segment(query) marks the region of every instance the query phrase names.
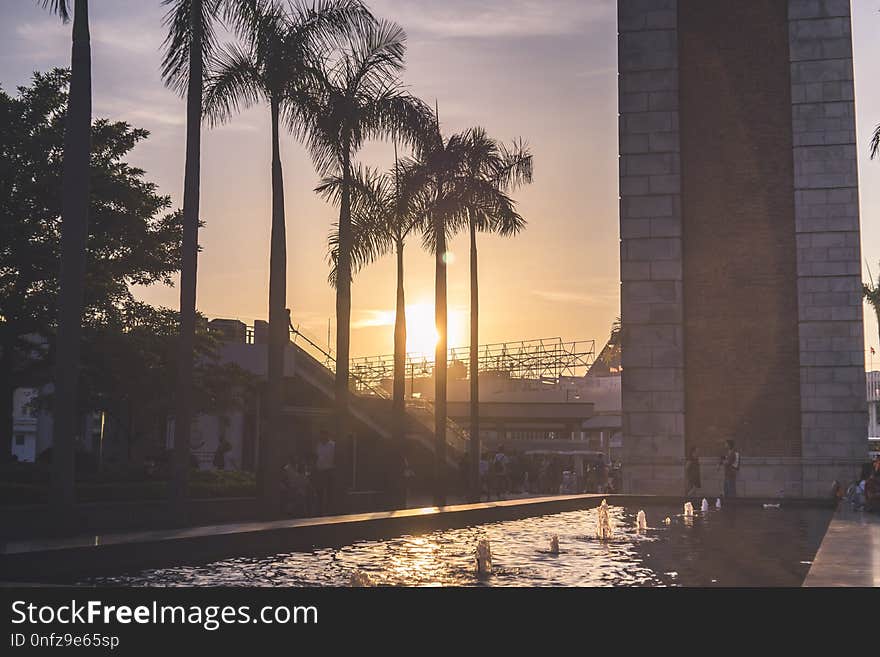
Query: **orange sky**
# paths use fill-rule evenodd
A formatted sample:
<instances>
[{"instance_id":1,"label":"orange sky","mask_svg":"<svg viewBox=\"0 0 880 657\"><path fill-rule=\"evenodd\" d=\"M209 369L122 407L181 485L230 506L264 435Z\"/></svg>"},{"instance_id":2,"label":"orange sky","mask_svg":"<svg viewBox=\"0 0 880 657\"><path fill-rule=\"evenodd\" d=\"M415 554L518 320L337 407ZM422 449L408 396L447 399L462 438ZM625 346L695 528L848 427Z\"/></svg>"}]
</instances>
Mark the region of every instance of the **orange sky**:
<instances>
[{"instance_id":1,"label":"orange sky","mask_svg":"<svg viewBox=\"0 0 880 657\"><path fill-rule=\"evenodd\" d=\"M525 138L535 154L535 182L515 195L529 224L524 234L512 239L480 237L481 343L551 336L604 341L619 307L615 2L608 0L453 0L441 3L418 0L375 0L369 3L377 15L398 20L409 33L406 81L427 102L438 100L441 123L446 134L480 124L498 139ZM270 186L268 110L260 106L243 114L227 126L203 132L202 215L207 224L200 234L198 306L208 316L238 317L248 322L267 315ZM164 89L159 78L162 9L157 2L126 2L95 2L91 9L95 116L123 119L153 132L134 152L131 159L180 204L183 172L184 103ZM334 296L327 282L326 237L335 211L311 193L317 179L305 151L289 137L282 144L288 230L288 300L295 321L320 340L326 340L328 318L333 314ZM880 90L875 83L880 52L880 5L874 0L854 0L854 33L864 255L876 276L880 259L880 163L867 160L867 139L880 117ZM0 35L5 45L0 61L0 80L6 90L27 82L31 71L69 63L69 29L30 2L4 3L0 11ZM395 286L394 261L389 257L360 273L353 287L352 355L391 353ZM430 343L434 263L413 238L406 257L407 302L413 306L413 342ZM468 283L467 237L459 236L450 246L455 258L449 270L450 347L467 343ZM374 167L391 163L389 147L380 144L367 147L357 159ZM177 289L153 287L140 295L152 303L177 307ZM869 313L865 323L868 340L879 352L876 321Z\"/></svg>"}]
</instances>

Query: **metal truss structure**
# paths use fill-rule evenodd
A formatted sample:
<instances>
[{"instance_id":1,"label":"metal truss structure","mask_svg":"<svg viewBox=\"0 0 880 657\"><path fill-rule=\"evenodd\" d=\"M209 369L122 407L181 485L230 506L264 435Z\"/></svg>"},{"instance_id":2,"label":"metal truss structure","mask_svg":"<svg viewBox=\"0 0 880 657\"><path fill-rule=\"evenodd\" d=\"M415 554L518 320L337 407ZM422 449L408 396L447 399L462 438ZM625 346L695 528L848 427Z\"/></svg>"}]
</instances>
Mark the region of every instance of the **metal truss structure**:
<instances>
[{"instance_id":1,"label":"metal truss structure","mask_svg":"<svg viewBox=\"0 0 880 657\"><path fill-rule=\"evenodd\" d=\"M558 337L548 338L481 345L478 351L479 372L489 372L512 378L546 380L555 380L565 376L584 376L595 359L595 340L565 341ZM375 384L393 378L394 360L393 355L383 355L351 359L351 371L358 379ZM406 371L409 376L432 376L434 367L434 359L423 354L409 353L406 358ZM469 347L457 347L448 350L448 366L451 374L457 369L461 379L469 376Z\"/></svg>"}]
</instances>

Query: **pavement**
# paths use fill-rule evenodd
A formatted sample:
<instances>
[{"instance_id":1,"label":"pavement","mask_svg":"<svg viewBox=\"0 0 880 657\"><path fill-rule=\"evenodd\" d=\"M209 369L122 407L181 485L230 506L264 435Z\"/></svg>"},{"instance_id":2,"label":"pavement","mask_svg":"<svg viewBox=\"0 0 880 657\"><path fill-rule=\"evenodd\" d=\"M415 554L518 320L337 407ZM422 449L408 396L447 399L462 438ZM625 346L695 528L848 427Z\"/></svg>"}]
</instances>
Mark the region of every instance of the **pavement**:
<instances>
[{"instance_id":1,"label":"pavement","mask_svg":"<svg viewBox=\"0 0 880 657\"><path fill-rule=\"evenodd\" d=\"M880 514L854 511L846 504L842 502L831 521L803 585L807 587L880 587Z\"/></svg>"}]
</instances>

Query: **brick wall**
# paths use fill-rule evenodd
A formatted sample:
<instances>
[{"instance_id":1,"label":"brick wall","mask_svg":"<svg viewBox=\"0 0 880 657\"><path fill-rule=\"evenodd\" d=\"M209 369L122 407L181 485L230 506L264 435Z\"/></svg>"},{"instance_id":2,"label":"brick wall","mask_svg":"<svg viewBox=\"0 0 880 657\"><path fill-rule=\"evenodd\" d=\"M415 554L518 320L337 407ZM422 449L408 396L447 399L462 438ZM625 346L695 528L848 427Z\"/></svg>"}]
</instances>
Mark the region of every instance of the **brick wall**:
<instances>
[{"instance_id":1,"label":"brick wall","mask_svg":"<svg viewBox=\"0 0 880 657\"><path fill-rule=\"evenodd\" d=\"M704 0L679 0L678 25L681 135L686 417L687 444L703 455L720 452L725 439L735 439L744 456L800 456L799 358L796 269L797 259L794 212L790 80L788 51L787 0L750 0L746 2L708 2Z\"/></svg>"}]
</instances>

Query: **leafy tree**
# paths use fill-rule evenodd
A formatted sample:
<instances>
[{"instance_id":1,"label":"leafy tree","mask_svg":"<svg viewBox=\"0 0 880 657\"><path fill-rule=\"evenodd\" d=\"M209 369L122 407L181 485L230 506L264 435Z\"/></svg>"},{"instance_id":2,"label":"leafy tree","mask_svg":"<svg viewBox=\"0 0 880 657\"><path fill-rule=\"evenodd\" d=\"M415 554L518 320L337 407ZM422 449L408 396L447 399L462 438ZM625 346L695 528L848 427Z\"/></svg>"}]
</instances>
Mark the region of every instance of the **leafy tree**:
<instances>
[{"instance_id":1,"label":"leafy tree","mask_svg":"<svg viewBox=\"0 0 880 657\"><path fill-rule=\"evenodd\" d=\"M115 428L124 436L129 447L135 442L149 440L164 444L167 417L174 416L176 409L175 388L167 383L174 380L178 363L179 314L171 309L153 307L136 301L127 301L112 320L87 329L83 352L82 409L97 412L104 412ZM203 317L198 319L196 332L193 386L193 410L197 413L222 414L241 408L254 392L256 378L234 364L221 362L218 357L218 340L208 329Z\"/></svg>"},{"instance_id":2,"label":"leafy tree","mask_svg":"<svg viewBox=\"0 0 880 657\"><path fill-rule=\"evenodd\" d=\"M62 224L65 121L70 72L56 68L47 74L35 73L30 87L21 87L14 98L0 88L0 304L0 393L3 405L0 426L7 451L11 442L13 389L22 386L40 385L51 380L51 365L56 360L58 333L60 272L58 262L62 247ZM159 194L155 184L145 180L145 171L127 164L123 158L149 134L126 123L100 119L91 126L89 225L85 251L87 263L82 320L86 335L111 327L124 327L133 299L130 285L171 284L173 273L178 270L181 227L181 213L172 211L170 198Z\"/></svg>"}]
</instances>

